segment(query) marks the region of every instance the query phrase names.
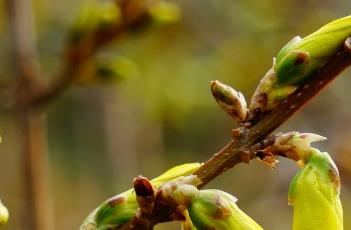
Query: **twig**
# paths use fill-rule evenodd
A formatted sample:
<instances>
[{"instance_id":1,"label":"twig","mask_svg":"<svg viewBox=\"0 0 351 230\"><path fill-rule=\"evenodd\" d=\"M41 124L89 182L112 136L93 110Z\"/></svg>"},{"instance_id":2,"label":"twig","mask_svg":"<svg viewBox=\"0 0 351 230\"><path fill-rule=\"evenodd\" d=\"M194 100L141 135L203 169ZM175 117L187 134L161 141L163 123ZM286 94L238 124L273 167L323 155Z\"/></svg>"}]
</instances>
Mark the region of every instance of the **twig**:
<instances>
[{"instance_id":1,"label":"twig","mask_svg":"<svg viewBox=\"0 0 351 230\"><path fill-rule=\"evenodd\" d=\"M203 187L217 176L241 162L248 163L256 157L256 151L252 151L259 142L266 139L272 132L288 119L299 109L313 97L319 93L322 89L334 79L346 68L351 65L351 38L345 39L344 47L333 57L316 73L308 81L302 85L291 95L268 114L263 117L255 124L250 128L242 127L241 135L227 144L224 148L217 153L200 167L194 174L198 176L202 182L198 187ZM168 209L164 207L164 203L162 209L158 209L157 198L156 198L154 211L149 220L154 225L161 222L169 216L174 211L174 207L168 205ZM138 222L137 217L130 220L122 229L134 229Z\"/></svg>"},{"instance_id":2,"label":"twig","mask_svg":"<svg viewBox=\"0 0 351 230\"><path fill-rule=\"evenodd\" d=\"M63 67L51 83L37 91L30 103L39 106L45 105L64 92L67 87L72 83L83 65L87 61L100 49L121 37L127 32L131 30L140 30L146 26L152 20L147 9L148 5L146 0L115 0L116 4L120 7L122 18L114 27L103 30L96 28L88 38L88 42L84 42L84 44L70 44L68 40L65 54L63 58Z\"/></svg>"}]
</instances>

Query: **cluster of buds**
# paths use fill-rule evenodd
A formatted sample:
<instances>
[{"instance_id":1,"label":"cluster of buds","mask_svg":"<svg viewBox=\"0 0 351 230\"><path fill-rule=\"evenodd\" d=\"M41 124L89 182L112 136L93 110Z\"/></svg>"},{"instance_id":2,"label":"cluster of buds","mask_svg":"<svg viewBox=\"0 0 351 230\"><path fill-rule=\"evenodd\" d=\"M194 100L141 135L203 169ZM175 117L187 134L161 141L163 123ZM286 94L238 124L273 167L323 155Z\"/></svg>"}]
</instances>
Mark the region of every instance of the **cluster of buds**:
<instances>
[{"instance_id":1,"label":"cluster of buds","mask_svg":"<svg viewBox=\"0 0 351 230\"><path fill-rule=\"evenodd\" d=\"M107 229L109 228L116 229L122 226L135 216L138 211L139 207L143 207L142 211L148 213L152 208L154 198L153 191L157 189L162 185L177 178L190 175L196 171L201 165L200 163L189 163L174 167L153 180L151 180L149 185L146 179L140 177L135 179L134 184L135 189L131 189L108 199L92 212L88 216L81 226L79 230L88 230ZM146 188L142 192L140 188ZM135 191L139 191L137 195Z\"/></svg>"},{"instance_id":2,"label":"cluster of buds","mask_svg":"<svg viewBox=\"0 0 351 230\"><path fill-rule=\"evenodd\" d=\"M262 228L252 219L236 206L237 199L228 193L215 189L198 190L196 187L200 182L196 176L190 175L192 176L182 177L169 182L161 186L158 193L162 195L162 199L177 206L183 207L179 209L184 218L182 225L184 230L191 229L210 229L237 230L241 229L256 230L261 230Z\"/></svg>"},{"instance_id":3,"label":"cluster of buds","mask_svg":"<svg viewBox=\"0 0 351 230\"><path fill-rule=\"evenodd\" d=\"M284 46L273 60L272 66L262 78L251 99L249 108L247 108L245 99L241 93L224 84L214 81L211 84L212 93L222 109L240 123L244 123L247 121L253 123L272 110L290 95L303 83L310 79L312 75L321 68L339 51L343 44L349 47L347 38L351 36L351 15L329 23L310 35L303 38L296 36ZM322 40L324 46L319 46Z\"/></svg>"},{"instance_id":4,"label":"cluster of buds","mask_svg":"<svg viewBox=\"0 0 351 230\"><path fill-rule=\"evenodd\" d=\"M351 34L351 15L343 18L330 22L313 33L303 38L296 36L284 46L273 60L273 66L262 79L252 98L250 108L250 113L257 113L257 109L261 113L267 113L278 105L281 101L285 99L296 90L298 86L310 79L310 77L327 63L338 51L343 45L345 41Z\"/></svg>"},{"instance_id":5,"label":"cluster of buds","mask_svg":"<svg viewBox=\"0 0 351 230\"><path fill-rule=\"evenodd\" d=\"M179 165L171 169L160 176L152 180L140 176L134 180L134 188L107 200L90 214L80 229L85 230L104 229L108 228L116 229L121 227L136 216L140 219L152 216L156 202L176 209L169 217L168 220L182 221L182 230L211 229L221 229L225 230L238 229L262 230L260 226L237 206L237 199L228 193L215 189L207 189L201 190L197 188L201 181L198 177L192 174L202 165L198 163ZM268 156L281 155L294 160L301 169L290 183L288 201L294 207L293 230L309 229L342 230L343 226L342 208L339 196L340 192L340 180L338 171L333 161L327 153L311 147L311 142L323 140L327 138L311 133L305 133L291 132L286 134L278 135L265 151L274 153Z\"/></svg>"}]
</instances>

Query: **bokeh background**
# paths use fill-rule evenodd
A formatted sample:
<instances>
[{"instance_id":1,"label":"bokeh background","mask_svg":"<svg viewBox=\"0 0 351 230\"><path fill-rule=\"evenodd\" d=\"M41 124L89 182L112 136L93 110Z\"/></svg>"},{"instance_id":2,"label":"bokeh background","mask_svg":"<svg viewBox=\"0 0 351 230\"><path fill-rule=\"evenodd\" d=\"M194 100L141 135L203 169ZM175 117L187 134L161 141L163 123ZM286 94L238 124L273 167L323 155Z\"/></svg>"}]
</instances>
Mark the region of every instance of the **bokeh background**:
<instances>
[{"instance_id":1,"label":"bokeh background","mask_svg":"<svg viewBox=\"0 0 351 230\"><path fill-rule=\"evenodd\" d=\"M49 198L41 201L50 206L52 229L76 229L91 210L107 198L131 187L132 178L140 174L151 178L180 163L204 161L230 141L230 130L237 125L217 106L210 93L209 84L210 80L219 80L231 85L242 92L249 100L259 80L272 63L272 58L286 42L296 35L305 36L331 20L351 14L351 4L350 0L274 0L264 1L242 0L174 0L182 10L182 19L175 24L163 26L155 25L140 33L132 34L104 48L98 53L120 59L124 69L121 80L105 85L72 86L48 107L46 128L48 137L48 162L46 174L49 180ZM344 208L345 229L351 229L351 71L347 70L318 96L281 127L278 131L285 132L291 131L312 132L328 137L327 141L315 145L331 154L339 167L342 181L341 197ZM292 208L287 205L287 195L289 182L298 169L294 163L281 158L276 170L271 170L258 162L238 165L209 184L206 188L219 188L236 196L240 207L266 229L275 230L290 229L292 218ZM50 75L59 69L67 30L80 8L88 2L84 0L67 1L34 0L33 5L40 60L45 73ZM2 142L0 146L0 196L11 212L10 223L2 229L25 229L21 223L21 210L23 203L23 175L20 160L20 132L11 114L2 114L0 120ZM3 1L0 1L0 78L9 78L14 71L10 66L9 32ZM160 225L157 229L177 229L177 225Z\"/></svg>"}]
</instances>

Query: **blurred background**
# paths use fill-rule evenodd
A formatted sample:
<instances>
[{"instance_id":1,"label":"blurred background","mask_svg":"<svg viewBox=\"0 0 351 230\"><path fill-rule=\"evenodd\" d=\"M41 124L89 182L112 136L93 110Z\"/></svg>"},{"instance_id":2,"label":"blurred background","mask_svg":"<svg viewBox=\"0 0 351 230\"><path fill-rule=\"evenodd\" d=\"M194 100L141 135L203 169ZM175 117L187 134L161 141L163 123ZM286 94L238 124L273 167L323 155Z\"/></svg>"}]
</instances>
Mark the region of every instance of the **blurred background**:
<instances>
[{"instance_id":1,"label":"blurred background","mask_svg":"<svg viewBox=\"0 0 351 230\"><path fill-rule=\"evenodd\" d=\"M230 131L237 125L216 104L208 87L211 80L220 80L241 91L249 99L262 76L272 63L272 59L283 45L295 35L304 36L314 31L327 22L350 14L351 4L350 0L284 0L255 1L249 0L173 0L181 9L182 16L178 22L168 25L155 24L140 32L129 34L98 51L99 58L112 57L119 69L120 78L106 84L77 84L68 89L47 107L45 130L47 137L47 155L43 172L48 182L46 186L49 196L40 201L48 207L47 216L51 229L77 229L88 213L106 199L131 187L133 177L140 174L152 178L173 166L187 162L205 161L230 141ZM285 132L291 131L312 132L328 137L327 141L316 145L322 150L327 151L333 156L340 170L342 183L341 197L344 209L345 230L351 228L351 69L349 69L317 97L282 126L278 131ZM293 209L286 204L289 182L298 169L294 163L281 158L276 170L271 170L259 162L238 165L217 178L205 187L222 189L238 197L238 206L266 229L275 230L290 229ZM42 69L48 79L60 68L68 29L87 0L67 1L33 0L33 10L38 52ZM0 197L11 212L10 223L2 229L25 229L21 212L25 203L23 170L21 160L21 130L11 113L2 113L0 120L2 142L0 146ZM10 45L9 26L6 15L5 1L0 1L0 82L14 77ZM159 225L157 229L177 229L178 225Z\"/></svg>"}]
</instances>

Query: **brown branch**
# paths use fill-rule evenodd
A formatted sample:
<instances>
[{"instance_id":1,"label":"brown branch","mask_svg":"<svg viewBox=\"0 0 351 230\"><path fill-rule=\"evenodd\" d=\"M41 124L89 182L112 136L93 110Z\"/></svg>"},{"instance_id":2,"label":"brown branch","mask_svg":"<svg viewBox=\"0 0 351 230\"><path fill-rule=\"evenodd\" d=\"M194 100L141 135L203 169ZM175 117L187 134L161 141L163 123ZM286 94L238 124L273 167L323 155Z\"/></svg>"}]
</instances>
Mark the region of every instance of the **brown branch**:
<instances>
[{"instance_id":1,"label":"brown branch","mask_svg":"<svg viewBox=\"0 0 351 230\"><path fill-rule=\"evenodd\" d=\"M37 49L35 32L32 5L32 1L22 0L6 0L6 10L8 19L10 36L10 50L15 72L14 73L16 78L11 81L15 83L9 86L9 98L7 98L0 104L5 109L8 107L22 105L23 99L30 97L37 87L41 76L41 70L37 53Z\"/></svg>"},{"instance_id":2,"label":"brown branch","mask_svg":"<svg viewBox=\"0 0 351 230\"><path fill-rule=\"evenodd\" d=\"M27 81L36 81L40 71L39 66L37 54L36 39L34 31L34 27L32 7L32 2L25 0L7 0L6 4L9 21L9 25L11 41L11 48L15 61L16 69L22 77L27 79Z\"/></svg>"},{"instance_id":3,"label":"brown branch","mask_svg":"<svg viewBox=\"0 0 351 230\"><path fill-rule=\"evenodd\" d=\"M20 135L21 155L23 179L23 199L22 210L23 228L30 230L47 230L52 229L52 225L50 213L50 202L48 202L48 190L46 174L47 166L47 158L46 144L47 144L43 114L31 110L27 107L23 107L25 98L30 98L39 85L41 74L37 53L32 5L32 1L28 0L7 0L6 7L10 32L11 52L15 72L13 82L15 83L10 90L10 96L9 101L17 108L15 116Z\"/></svg>"},{"instance_id":4,"label":"brown branch","mask_svg":"<svg viewBox=\"0 0 351 230\"><path fill-rule=\"evenodd\" d=\"M204 164L195 174L203 181L201 187L205 185L218 175L240 162L245 162L247 158L252 159L252 156L248 156L245 152L250 150L255 144L266 137L287 120L313 97L318 94L321 90L333 80L346 68L351 65L351 47L350 45L351 37L344 42L348 45L337 53L323 68L312 76L309 81L302 85L276 108L264 117L256 124L247 131L247 133L232 141L218 153Z\"/></svg>"},{"instance_id":5,"label":"brown branch","mask_svg":"<svg viewBox=\"0 0 351 230\"><path fill-rule=\"evenodd\" d=\"M305 83L300 86L297 90L268 114L263 117L255 124L250 128L241 127L242 130L241 135L230 142L222 149L200 167L194 174L198 176L202 182L198 187L200 188L206 185L216 177L227 170L242 162L248 163L256 157L257 150L257 146L266 145L261 141L270 140L269 135L277 128L291 117L299 109L322 90L327 85L334 79L346 68L351 65L351 38L345 39L345 46L333 57L316 73ZM158 208L158 200L156 196L154 212L150 215L149 222L154 225L160 223L173 213L175 209L170 204L168 208L163 204ZM122 229L137 229L135 227L140 219L136 216L124 225ZM273 153L278 155L280 153Z\"/></svg>"}]
</instances>

